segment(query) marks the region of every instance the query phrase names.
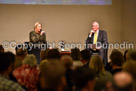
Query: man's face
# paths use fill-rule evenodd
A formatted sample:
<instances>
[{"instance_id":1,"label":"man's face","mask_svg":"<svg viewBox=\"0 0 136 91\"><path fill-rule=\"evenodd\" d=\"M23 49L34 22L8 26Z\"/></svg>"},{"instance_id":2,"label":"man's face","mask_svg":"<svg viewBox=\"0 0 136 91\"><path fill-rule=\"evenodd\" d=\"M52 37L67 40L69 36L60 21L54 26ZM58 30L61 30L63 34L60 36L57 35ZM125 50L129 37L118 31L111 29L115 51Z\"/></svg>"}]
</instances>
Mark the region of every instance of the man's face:
<instances>
[{"instance_id":1,"label":"man's face","mask_svg":"<svg viewBox=\"0 0 136 91\"><path fill-rule=\"evenodd\" d=\"M41 32L40 31L42 28L41 24L38 24L36 28L37 32Z\"/></svg>"},{"instance_id":2,"label":"man's face","mask_svg":"<svg viewBox=\"0 0 136 91\"><path fill-rule=\"evenodd\" d=\"M95 21L92 25L92 29L96 32L99 28L99 24L96 22Z\"/></svg>"}]
</instances>

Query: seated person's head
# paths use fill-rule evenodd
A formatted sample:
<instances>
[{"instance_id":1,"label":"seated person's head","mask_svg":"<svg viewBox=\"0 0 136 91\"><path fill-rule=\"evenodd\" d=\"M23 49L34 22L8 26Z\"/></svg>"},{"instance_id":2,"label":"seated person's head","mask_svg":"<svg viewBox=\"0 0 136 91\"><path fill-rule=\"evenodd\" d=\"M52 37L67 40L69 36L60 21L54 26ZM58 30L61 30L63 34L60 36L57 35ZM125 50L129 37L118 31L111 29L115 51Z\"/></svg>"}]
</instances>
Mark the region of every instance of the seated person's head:
<instances>
[{"instance_id":1,"label":"seated person's head","mask_svg":"<svg viewBox=\"0 0 136 91\"><path fill-rule=\"evenodd\" d=\"M40 66L43 66L41 67L40 68L41 73L40 78L40 84L43 89L53 89L57 91L59 91L57 89L59 88L63 89L66 84L65 73L66 69L65 71L65 66L59 61L55 60L57 61L50 61Z\"/></svg>"},{"instance_id":2,"label":"seated person's head","mask_svg":"<svg viewBox=\"0 0 136 91\"><path fill-rule=\"evenodd\" d=\"M74 72L73 77L74 83L75 81L75 86L77 91L80 90L82 91L82 89L87 88L87 90L85 91L95 91L93 90L95 83L95 75L91 69L84 67L81 67L77 68Z\"/></svg>"},{"instance_id":3,"label":"seated person's head","mask_svg":"<svg viewBox=\"0 0 136 91\"><path fill-rule=\"evenodd\" d=\"M135 60L136 62L136 50L135 49L131 49L129 50L128 51L128 60Z\"/></svg>"},{"instance_id":4,"label":"seated person's head","mask_svg":"<svg viewBox=\"0 0 136 91\"><path fill-rule=\"evenodd\" d=\"M114 81L112 85L113 90L111 91L134 91L134 86L132 77L129 73L125 72L120 72L114 75Z\"/></svg>"},{"instance_id":5,"label":"seated person's head","mask_svg":"<svg viewBox=\"0 0 136 91\"><path fill-rule=\"evenodd\" d=\"M73 65L73 61L71 56L67 55L63 55L61 58L62 63L64 63L64 64L67 69L71 69L71 68Z\"/></svg>"},{"instance_id":6,"label":"seated person's head","mask_svg":"<svg viewBox=\"0 0 136 91\"><path fill-rule=\"evenodd\" d=\"M113 50L110 56L111 62L112 65L121 66L122 66L123 62L124 62L123 58L123 54L119 51L115 49L116 50Z\"/></svg>"},{"instance_id":7,"label":"seated person's head","mask_svg":"<svg viewBox=\"0 0 136 91\"><path fill-rule=\"evenodd\" d=\"M33 67L37 66L37 61L36 57L32 54L28 54L25 58L24 57L23 64L29 65L29 66Z\"/></svg>"},{"instance_id":8,"label":"seated person's head","mask_svg":"<svg viewBox=\"0 0 136 91\"><path fill-rule=\"evenodd\" d=\"M18 46L15 48L16 52L16 56L18 57L22 57L24 59L27 54L27 49L23 48L23 45L19 45L21 46Z\"/></svg>"},{"instance_id":9,"label":"seated person's head","mask_svg":"<svg viewBox=\"0 0 136 91\"><path fill-rule=\"evenodd\" d=\"M83 64L90 61L91 54L89 50L85 49L86 50L82 50L81 53L81 60Z\"/></svg>"},{"instance_id":10,"label":"seated person's head","mask_svg":"<svg viewBox=\"0 0 136 91\"><path fill-rule=\"evenodd\" d=\"M3 73L1 74L6 73L7 75L13 70L15 59L15 55L13 53L9 52L4 52L6 53L0 53L0 61L1 59L0 68L0 73Z\"/></svg>"},{"instance_id":11,"label":"seated person's head","mask_svg":"<svg viewBox=\"0 0 136 91\"><path fill-rule=\"evenodd\" d=\"M128 72L129 74L131 74L134 80L135 80L135 82L136 82L136 61L130 60L128 61L123 64L123 71ZM136 84L136 83L135 84Z\"/></svg>"},{"instance_id":12,"label":"seated person's head","mask_svg":"<svg viewBox=\"0 0 136 91\"><path fill-rule=\"evenodd\" d=\"M77 48L73 48L75 49L71 49L71 56L73 60L80 60L81 54L80 55L80 50Z\"/></svg>"},{"instance_id":13,"label":"seated person's head","mask_svg":"<svg viewBox=\"0 0 136 91\"><path fill-rule=\"evenodd\" d=\"M60 59L60 51L59 53L58 49L51 49L48 51L47 58L48 59Z\"/></svg>"}]
</instances>

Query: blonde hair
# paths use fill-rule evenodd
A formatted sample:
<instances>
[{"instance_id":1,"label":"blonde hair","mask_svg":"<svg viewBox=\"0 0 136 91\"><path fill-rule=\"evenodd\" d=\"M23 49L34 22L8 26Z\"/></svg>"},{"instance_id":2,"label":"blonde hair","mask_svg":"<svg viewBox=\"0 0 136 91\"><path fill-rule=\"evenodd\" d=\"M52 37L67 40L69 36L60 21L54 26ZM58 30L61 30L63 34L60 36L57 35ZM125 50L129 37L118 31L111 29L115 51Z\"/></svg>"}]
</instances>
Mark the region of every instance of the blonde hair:
<instances>
[{"instance_id":1,"label":"blonde hair","mask_svg":"<svg viewBox=\"0 0 136 91\"><path fill-rule=\"evenodd\" d=\"M90 61L89 66L93 71L94 73L100 75L98 74L102 74L105 75L105 71L102 59L101 58L99 55L95 55L94 57L93 55Z\"/></svg>"},{"instance_id":2,"label":"blonde hair","mask_svg":"<svg viewBox=\"0 0 136 91\"><path fill-rule=\"evenodd\" d=\"M42 24L38 22L36 22L34 28L34 29L40 24L42 27Z\"/></svg>"},{"instance_id":3,"label":"blonde hair","mask_svg":"<svg viewBox=\"0 0 136 91\"><path fill-rule=\"evenodd\" d=\"M26 64L32 66L32 67L37 65L37 61L36 57L32 54L28 54L25 58L24 57L23 64Z\"/></svg>"}]
</instances>

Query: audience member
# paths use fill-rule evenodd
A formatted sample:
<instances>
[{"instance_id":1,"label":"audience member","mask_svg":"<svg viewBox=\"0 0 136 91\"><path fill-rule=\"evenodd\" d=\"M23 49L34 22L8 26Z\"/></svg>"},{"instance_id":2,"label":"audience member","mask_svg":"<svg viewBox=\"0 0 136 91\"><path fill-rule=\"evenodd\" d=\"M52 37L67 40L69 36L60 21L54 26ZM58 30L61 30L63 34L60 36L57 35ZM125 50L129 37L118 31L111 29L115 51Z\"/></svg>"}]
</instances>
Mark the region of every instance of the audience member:
<instances>
[{"instance_id":1,"label":"audience member","mask_svg":"<svg viewBox=\"0 0 136 91\"><path fill-rule=\"evenodd\" d=\"M96 79L95 91L101 91L105 90L106 83L109 81L112 82L113 78L111 74L112 73L110 73L104 69L104 65L102 60L100 56L96 55L94 57L93 55L90 61L89 66L93 71L95 73Z\"/></svg>"},{"instance_id":2,"label":"audience member","mask_svg":"<svg viewBox=\"0 0 136 91\"><path fill-rule=\"evenodd\" d=\"M41 66L40 68L41 73L40 76L41 74L40 79L40 84L41 88L40 91L63 91L63 90L66 85L65 71L65 67L60 61L56 60L57 61L53 60L55 61L50 61Z\"/></svg>"},{"instance_id":3,"label":"audience member","mask_svg":"<svg viewBox=\"0 0 136 91\"><path fill-rule=\"evenodd\" d=\"M10 58L7 53L0 53L0 61L1 59L0 68L0 91L25 91L20 85L9 79L9 74L11 73L13 65L14 64L13 61L10 60ZM14 54L14 58L15 60L15 56Z\"/></svg>"},{"instance_id":4,"label":"audience member","mask_svg":"<svg viewBox=\"0 0 136 91\"><path fill-rule=\"evenodd\" d=\"M17 46L15 50L16 50L16 61L15 61L15 66L14 66L14 69L15 69L21 66L23 63L24 58L26 57L27 54L27 49L24 49L23 47L20 47L18 46L18 47ZM19 48L18 48L19 47Z\"/></svg>"},{"instance_id":5,"label":"audience member","mask_svg":"<svg viewBox=\"0 0 136 91\"><path fill-rule=\"evenodd\" d=\"M73 60L73 69L75 69L79 67L83 66L83 64L80 60L81 56L80 50L77 48L73 48L75 49L71 49L71 56Z\"/></svg>"},{"instance_id":6,"label":"audience member","mask_svg":"<svg viewBox=\"0 0 136 91\"><path fill-rule=\"evenodd\" d=\"M75 91L96 91L94 90L95 82L95 76L94 72L90 69L86 67L80 67L78 68L74 71L74 73L73 77L75 84Z\"/></svg>"},{"instance_id":7,"label":"audience member","mask_svg":"<svg viewBox=\"0 0 136 91\"><path fill-rule=\"evenodd\" d=\"M86 50L82 50L81 53L81 62L83 63L83 67L89 67L89 63L91 56L91 54L89 50L85 49Z\"/></svg>"},{"instance_id":8,"label":"audience member","mask_svg":"<svg viewBox=\"0 0 136 91\"><path fill-rule=\"evenodd\" d=\"M72 57L68 55L63 55L61 58L61 62L65 65L66 69L66 75L65 73L67 85L65 88L65 91L72 91L73 85L73 78L72 80L73 70L72 71L73 62Z\"/></svg>"},{"instance_id":9,"label":"audience member","mask_svg":"<svg viewBox=\"0 0 136 91\"><path fill-rule=\"evenodd\" d=\"M126 62L123 64L123 71L125 71L131 74L133 78L134 82L135 89L136 87L136 61L130 60Z\"/></svg>"},{"instance_id":10,"label":"audience member","mask_svg":"<svg viewBox=\"0 0 136 91\"><path fill-rule=\"evenodd\" d=\"M123 58L123 54L119 51L115 49L114 49L111 54L110 56L112 68L111 72L112 74L113 75L118 72L122 71L122 65L124 61Z\"/></svg>"},{"instance_id":11,"label":"audience member","mask_svg":"<svg viewBox=\"0 0 136 91\"><path fill-rule=\"evenodd\" d=\"M129 73L125 72L119 72L114 75L114 79L113 83L106 83L108 84L107 87L108 87L107 91L135 91L134 88L133 79L131 75Z\"/></svg>"},{"instance_id":12,"label":"audience member","mask_svg":"<svg viewBox=\"0 0 136 91\"><path fill-rule=\"evenodd\" d=\"M55 59L60 60L60 51L59 53L58 49L50 49L47 54L47 60L49 60L52 59L50 60Z\"/></svg>"},{"instance_id":13,"label":"audience member","mask_svg":"<svg viewBox=\"0 0 136 91\"><path fill-rule=\"evenodd\" d=\"M39 72L40 72L37 68L37 62L36 57L32 54L28 54L30 55L27 55L23 61L23 65L14 70L13 74L16 78L18 81L18 83L22 85L23 86L27 87L29 91L38 91L38 80Z\"/></svg>"},{"instance_id":14,"label":"audience member","mask_svg":"<svg viewBox=\"0 0 136 91\"><path fill-rule=\"evenodd\" d=\"M132 60L136 61L136 50L134 49L129 49L128 52L128 60Z\"/></svg>"}]
</instances>

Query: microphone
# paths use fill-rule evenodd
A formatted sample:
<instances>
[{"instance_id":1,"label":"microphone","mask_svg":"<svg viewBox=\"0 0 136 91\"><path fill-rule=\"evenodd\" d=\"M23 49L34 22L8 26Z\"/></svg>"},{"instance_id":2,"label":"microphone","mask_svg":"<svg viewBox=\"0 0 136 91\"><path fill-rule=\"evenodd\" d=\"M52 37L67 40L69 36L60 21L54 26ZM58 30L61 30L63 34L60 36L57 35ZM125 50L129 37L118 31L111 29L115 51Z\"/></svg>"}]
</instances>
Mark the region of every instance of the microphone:
<instances>
[{"instance_id":1,"label":"microphone","mask_svg":"<svg viewBox=\"0 0 136 91\"><path fill-rule=\"evenodd\" d=\"M90 33L94 33L96 31L92 30L91 29Z\"/></svg>"},{"instance_id":2,"label":"microphone","mask_svg":"<svg viewBox=\"0 0 136 91\"><path fill-rule=\"evenodd\" d=\"M94 30L90 30L89 38L90 37L91 37L94 32Z\"/></svg>"},{"instance_id":3,"label":"microphone","mask_svg":"<svg viewBox=\"0 0 136 91\"><path fill-rule=\"evenodd\" d=\"M45 33L41 28L40 31L40 35L43 35Z\"/></svg>"},{"instance_id":4,"label":"microphone","mask_svg":"<svg viewBox=\"0 0 136 91\"><path fill-rule=\"evenodd\" d=\"M40 29L40 32L42 32L42 29Z\"/></svg>"}]
</instances>

